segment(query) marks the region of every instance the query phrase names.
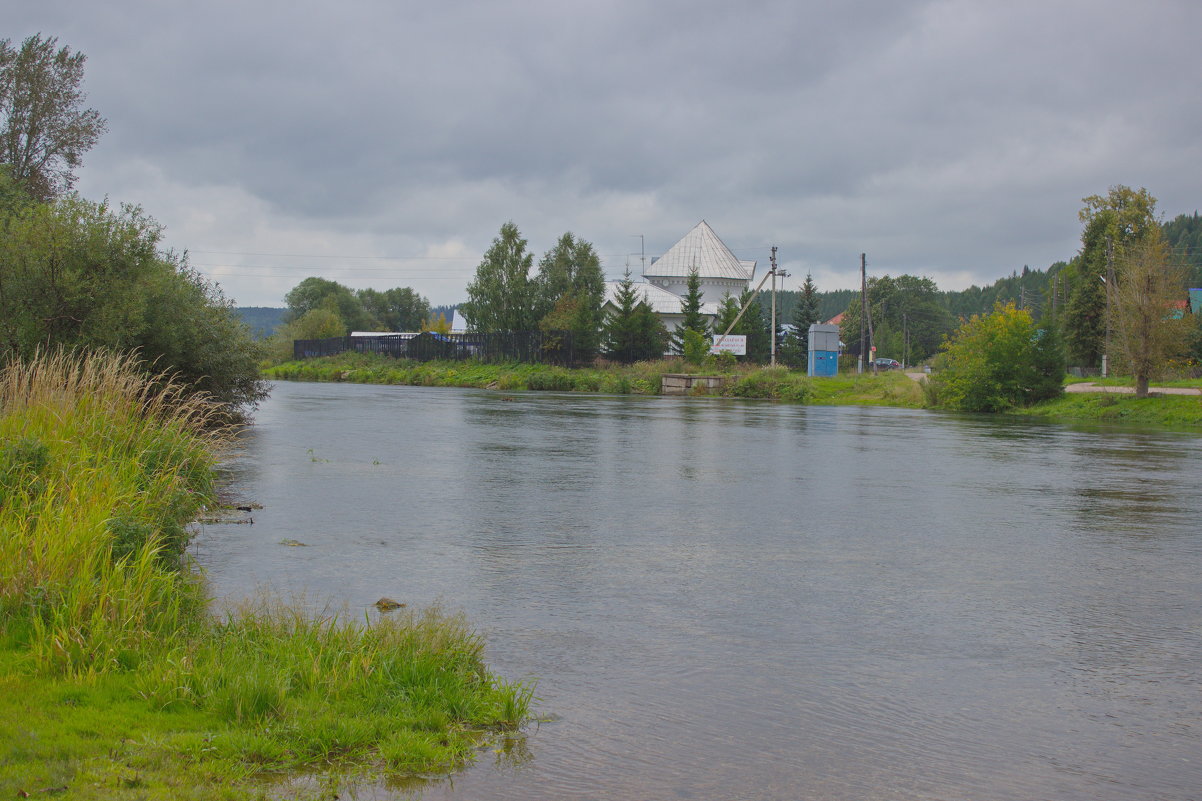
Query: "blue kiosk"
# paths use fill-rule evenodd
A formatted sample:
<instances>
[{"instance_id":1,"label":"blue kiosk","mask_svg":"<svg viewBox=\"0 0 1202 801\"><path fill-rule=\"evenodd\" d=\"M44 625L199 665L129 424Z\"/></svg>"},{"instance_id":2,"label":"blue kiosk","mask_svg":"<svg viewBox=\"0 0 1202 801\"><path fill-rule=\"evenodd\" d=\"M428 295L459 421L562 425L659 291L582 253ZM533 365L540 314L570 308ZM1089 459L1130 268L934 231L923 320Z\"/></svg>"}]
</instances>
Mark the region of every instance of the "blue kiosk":
<instances>
[{"instance_id":1,"label":"blue kiosk","mask_svg":"<svg viewBox=\"0 0 1202 801\"><path fill-rule=\"evenodd\" d=\"M823 377L834 376L838 374L839 339L839 325L815 323L809 327L808 350L808 376L819 376Z\"/></svg>"}]
</instances>

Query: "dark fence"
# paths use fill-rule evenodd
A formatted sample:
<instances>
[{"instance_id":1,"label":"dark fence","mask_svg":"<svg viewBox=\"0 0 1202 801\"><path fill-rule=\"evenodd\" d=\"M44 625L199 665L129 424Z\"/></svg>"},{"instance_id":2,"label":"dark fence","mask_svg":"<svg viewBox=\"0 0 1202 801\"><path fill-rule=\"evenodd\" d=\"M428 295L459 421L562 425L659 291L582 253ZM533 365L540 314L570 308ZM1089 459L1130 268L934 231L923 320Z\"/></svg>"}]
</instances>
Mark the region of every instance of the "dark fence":
<instances>
[{"instance_id":1,"label":"dark fence","mask_svg":"<svg viewBox=\"0 0 1202 801\"><path fill-rule=\"evenodd\" d=\"M452 334L420 333L370 336L351 336L314 340L294 340L294 359L303 359L352 352L386 354L393 357L421 361L444 360L475 360L485 362L519 362L570 365L576 361L571 332L536 332Z\"/></svg>"}]
</instances>

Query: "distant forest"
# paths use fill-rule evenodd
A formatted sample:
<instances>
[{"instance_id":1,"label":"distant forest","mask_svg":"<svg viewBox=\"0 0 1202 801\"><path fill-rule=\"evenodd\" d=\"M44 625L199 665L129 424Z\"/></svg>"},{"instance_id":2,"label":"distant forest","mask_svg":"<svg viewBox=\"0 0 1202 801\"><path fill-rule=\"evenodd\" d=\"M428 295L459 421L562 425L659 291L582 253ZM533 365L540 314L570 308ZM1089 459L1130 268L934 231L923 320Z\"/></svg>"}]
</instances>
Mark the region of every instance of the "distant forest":
<instances>
[{"instance_id":1,"label":"distant forest","mask_svg":"<svg viewBox=\"0 0 1202 801\"><path fill-rule=\"evenodd\" d=\"M256 339L266 339L272 335L275 328L281 325L287 308L259 307L238 307L237 311Z\"/></svg>"},{"instance_id":2,"label":"distant forest","mask_svg":"<svg viewBox=\"0 0 1202 801\"><path fill-rule=\"evenodd\" d=\"M1037 319L1054 304L1058 308L1062 307L1069 292L1058 274L1068 265L1062 261L1054 263L1046 269L1032 269L1027 266L983 287L973 286L961 291L949 291L942 293L948 309L955 317L965 318L992 311L996 303L1013 303L1018 307L1028 309ZM1190 267L1190 287L1202 287L1202 218L1196 210L1192 215L1183 214L1162 225L1162 231L1170 246ZM860 297L858 290L836 290L828 292L818 291L820 320L827 321L845 310ZM789 323L799 295L797 291L777 292L777 313L779 321ZM760 302L767 316L771 301L767 294L761 294Z\"/></svg>"}]
</instances>

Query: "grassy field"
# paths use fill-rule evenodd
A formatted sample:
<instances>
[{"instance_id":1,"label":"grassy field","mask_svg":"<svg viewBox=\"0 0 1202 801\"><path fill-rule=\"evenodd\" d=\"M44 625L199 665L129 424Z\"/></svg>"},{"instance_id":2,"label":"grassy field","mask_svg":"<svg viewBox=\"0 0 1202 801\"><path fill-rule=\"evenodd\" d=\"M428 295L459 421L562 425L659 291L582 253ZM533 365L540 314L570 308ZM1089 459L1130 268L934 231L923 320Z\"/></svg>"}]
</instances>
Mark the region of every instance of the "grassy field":
<instances>
[{"instance_id":1,"label":"grassy field","mask_svg":"<svg viewBox=\"0 0 1202 801\"><path fill-rule=\"evenodd\" d=\"M256 798L277 778L312 772L333 777L366 773L392 777L451 771L468 761L490 733L516 729L528 716L532 691L487 671L480 641L461 618L435 610L381 614L378 621L345 613L307 614L281 600L259 599L221 615L213 614L202 580L185 558L189 522L217 502L212 470L224 436L210 425L214 408L161 381L146 382L128 358L58 356L29 365L12 364L0 374L0 722L0 798L46 795L80 799Z\"/></svg>"}]
</instances>

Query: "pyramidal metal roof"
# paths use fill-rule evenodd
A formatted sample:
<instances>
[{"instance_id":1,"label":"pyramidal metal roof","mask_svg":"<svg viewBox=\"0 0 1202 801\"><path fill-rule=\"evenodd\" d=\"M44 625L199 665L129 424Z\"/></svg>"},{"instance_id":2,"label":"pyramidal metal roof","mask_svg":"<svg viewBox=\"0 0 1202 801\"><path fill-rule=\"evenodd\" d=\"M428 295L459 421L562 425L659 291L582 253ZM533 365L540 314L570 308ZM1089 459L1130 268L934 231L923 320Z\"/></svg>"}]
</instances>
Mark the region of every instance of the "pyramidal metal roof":
<instances>
[{"instance_id":1,"label":"pyramidal metal roof","mask_svg":"<svg viewBox=\"0 0 1202 801\"><path fill-rule=\"evenodd\" d=\"M694 268L701 278L711 278L751 280L754 275L756 261L740 262L706 222L703 220L644 271L644 277L650 278L673 277L687 277Z\"/></svg>"}]
</instances>

